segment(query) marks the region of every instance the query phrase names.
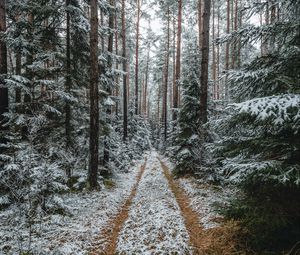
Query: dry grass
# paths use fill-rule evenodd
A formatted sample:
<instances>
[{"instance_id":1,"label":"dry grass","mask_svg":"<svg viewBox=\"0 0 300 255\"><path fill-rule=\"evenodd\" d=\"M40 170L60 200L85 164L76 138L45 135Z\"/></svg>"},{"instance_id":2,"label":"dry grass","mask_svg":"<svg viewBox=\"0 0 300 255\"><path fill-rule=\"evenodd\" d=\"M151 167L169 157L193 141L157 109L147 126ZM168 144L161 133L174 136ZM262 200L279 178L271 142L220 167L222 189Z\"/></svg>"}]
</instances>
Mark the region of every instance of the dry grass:
<instances>
[{"instance_id":1,"label":"dry grass","mask_svg":"<svg viewBox=\"0 0 300 255\"><path fill-rule=\"evenodd\" d=\"M105 238L104 239L107 244L107 245L104 251L99 246L96 241L93 245L93 249L88 253L91 255L112 255L116 254L116 250L118 238L120 232L125 222L128 217L130 207L132 203L132 201L136 194L139 183L145 170L147 160L145 160L145 162L141 167L141 169L137 177L136 183L133 187L129 197L128 198L125 203L122 207L117 215L109 222L108 226L112 226L111 227L104 230L101 234L101 238Z\"/></svg>"},{"instance_id":2,"label":"dry grass","mask_svg":"<svg viewBox=\"0 0 300 255\"><path fill-rule=\"evenodd\" d=\"M180 208L185 221L185 224L190 237L190 244L193 248L193 254L198 255L229 255L238 254L240 255L248 253L238 251L237 246L236 240L238 239L238 234L240 230L236 222L228 222L217 228L210 229L206 230L201 226L198 215L190 206L190 200L186 193L172 177L169 170L165 164L161 161L160 161L165 175L169 183L171 189L175 196Z\"/></svg>"}]
</instances>

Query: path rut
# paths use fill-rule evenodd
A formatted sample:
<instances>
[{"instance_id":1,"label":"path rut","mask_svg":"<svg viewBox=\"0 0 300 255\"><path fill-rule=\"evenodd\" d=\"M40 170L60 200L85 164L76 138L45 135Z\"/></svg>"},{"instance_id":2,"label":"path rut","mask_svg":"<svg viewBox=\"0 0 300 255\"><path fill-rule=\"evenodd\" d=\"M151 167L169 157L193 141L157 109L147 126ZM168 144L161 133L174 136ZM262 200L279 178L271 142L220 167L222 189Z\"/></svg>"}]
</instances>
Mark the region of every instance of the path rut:
<instances>
[{"instance_id":1,"label":"path rut","mask_svg":"<svg viewBox=\"0 0 300 255\"><path fill-rule=\"evenodd\" d=\"M111 221L110 228L106 229L102 234L102 238L106 239L106 249L101 251L100 246L96 246L90 254L105 254L109 255L118 254L140 254L144 255L157 254L200 254L198 247L198 241L201 236L202 229L197 214L193 211L189 205L189 199L183 190L177 184L173 179L168 168L159 158L157 152L152 151L149 156L147 162L142 167L136 183L132 191L130 196L116 217Z\"/></svg>"}]
</instances>

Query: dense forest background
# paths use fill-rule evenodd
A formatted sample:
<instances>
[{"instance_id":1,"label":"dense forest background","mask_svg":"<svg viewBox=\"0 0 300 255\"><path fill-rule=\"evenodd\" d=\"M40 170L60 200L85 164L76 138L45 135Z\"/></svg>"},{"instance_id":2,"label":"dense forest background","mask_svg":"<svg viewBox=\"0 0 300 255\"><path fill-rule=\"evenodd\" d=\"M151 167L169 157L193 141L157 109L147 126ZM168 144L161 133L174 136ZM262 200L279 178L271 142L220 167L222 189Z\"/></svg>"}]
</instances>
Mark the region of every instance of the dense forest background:
<instances>
[{"instance_id":1,"label":"dense forest background","mask_svg":"<svg viewBox=\"0 0 300 255\"><path fill-rule=\"evenodd\" d=\"M228 222L235 221L239 226L239 247L247 254L280 254L295 247L300 235L300 5L298 0L170 0L162 1L140 0L50 0L0 0L0 211L10 213L12 226L21 226L30 233L17 239L19 254L28 254L32 247L26 245L34 232L34 226L46 215L68 213L60 196L67 193L79 194L93 190L101 193L104 187L111 184L116 173L127 172L135 160L142 159L145 151L155 148L174 162L176 176L194 176L201 182L221 187L228 186L238 191L230 202L216 207ZM10 248L2 241L0 251L9 252Z\"/></svg>"}]
</instances>

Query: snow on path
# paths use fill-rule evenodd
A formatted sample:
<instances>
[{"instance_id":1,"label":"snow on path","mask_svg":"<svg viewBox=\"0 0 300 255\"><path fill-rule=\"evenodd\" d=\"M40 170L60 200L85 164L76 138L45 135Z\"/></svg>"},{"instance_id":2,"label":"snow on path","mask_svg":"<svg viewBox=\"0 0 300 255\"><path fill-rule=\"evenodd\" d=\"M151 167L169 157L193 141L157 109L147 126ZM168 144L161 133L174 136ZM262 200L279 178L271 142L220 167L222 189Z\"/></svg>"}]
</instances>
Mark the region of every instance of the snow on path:
<instances>
[{"instance_id":1,"label":"snow on path","mask_svg":"<svg viewBox=\"0 0 300 255\"><path fill-rule=\"evenodd\" d=\"M132 188L136 182L136 178L140 170L140 167L144 160L136 161L136 165L129 170L129 173L116 173L115 180L117 185L112 189L103 188L100 192L72 193L63 195L60 198L67 208L71 215L50 215L46 217L41 224L37 224L33 226L36 232L32 234L31 249L32 254L47 255L53 254L58 255L69 255L74 254L79 255L87 254L87 252L93 245L94 240L98 237L102 230L108 227L107 225L112 217L116 215L130 194ZM17 231L19 231L24 241L24 248L27 247L28 234L28 230L20 227L16 224L11 224L11 218L16 216L12 211L16 209L13 206L7 210L0 211L0 254L19 254L19 243ZM9 247L8 251L4 252L3 248L7 249ZM1 236L6 236L3 240Z\"/></svg>"},{"instance_id":2,"label":"snow on path","mask_svg":"<svg viewBox=\"0 0 300 255\"><path fill-rule=\"evenodd\" d=\"M189 237L178 205L175 197L169 187L168 182L163 173L158 157L157 153L153 151L149 157L145 171L138 188L137 193L130 209L129 216L125 223L123 228L120 233L117 248L117 253L124 254L141 254L145 255L156 254L191 254L189 243Z\"/></svg>"},{"instance_id":3,"label":"snow on path","mask_svg":"<svg viewBox=\"0 0 300 255\"><path fill-rule=\"evenodd\" d=\"M214 228L220 226L220 221L222 217L216 210L216 206L224 206L231 198L235 196L237 190L230 187L223 187L211 185L202 182L192 177L188 178L180 178L177 182L179 186L183 189L186 194L190 199L190 207L198 214L199 218L201 224L204 229L209 229ZM174 169L174 165L170 162L168 158L164 157L163 160L164 164L168 166L170 170Z\"/></svg>"}]
</instances>

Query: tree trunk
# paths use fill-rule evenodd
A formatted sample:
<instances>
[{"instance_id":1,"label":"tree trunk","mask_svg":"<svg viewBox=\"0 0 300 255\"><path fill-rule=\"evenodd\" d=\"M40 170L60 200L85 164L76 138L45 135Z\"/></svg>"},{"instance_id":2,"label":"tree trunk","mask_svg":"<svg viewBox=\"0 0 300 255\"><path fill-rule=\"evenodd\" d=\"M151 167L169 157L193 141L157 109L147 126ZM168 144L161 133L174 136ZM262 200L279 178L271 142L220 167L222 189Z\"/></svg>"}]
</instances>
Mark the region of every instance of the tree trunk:
<instances>
[{"instance_id":1,"label":"tree trunk","mask_svg":"<svg viewBox=\"0 0 300 255\"><path fill-rule=\"evenodd\" d=\"M217 86L217 94L216 92L217 100L221 99L220 98L220 78L219 80L220 74L220 46L218 43L217 48L217 65L216 63L217 69L217 79L218 77ZM220 36L220 0L218 0L217 15L217 38L221 37Z\"/></svg>"},{"instance_id":2,"label":"tree trunk","mask_svg":"<svg viewBox=\"0 0 300 255\"><path fill-rule=\"evenodd\" d=\"M204 0L203 22L203 28L202 47L201 52L202 50L201 63L200 88L200 118L201 124L205 124L207 122L208 116L207 109L208 87L208 76L209 54L209 28L210 14L211 0Z\"/></svg>"},{"instance_id":3,"label":"tree trunk","mask_svg":"<svg viewBox=\"0 0 300 255\"><path fill-rule=\"evenodd\" d=\"M140 2L142 0L137 0L137 13L136 32L136 44L135 55L136 60L135 63L135 114L138 115L139 97L138 92L139 94L139 39L140 21L140 7L141 9Z\"/></svg>"},{"instance_id":4,"label":"tree trunk","mask_svg":"<svg viewBox=\"0 0 300 255\"><path fill-rule=\"evenodd\" d=\"M230 44L228 41L226 44L225 61L225 71L227 72L229 69L229 56ZM230 0L227 0L227 22L226 33L229 34L230 32ZM229 96L227 80L227 76L226 74L225 87L225 100L228 100Z\"/></svg>"},{"instance_id":5,"label":"tree trunk","mask_svg":"<svg viewBox=\"0 0 300 255\"><path fill-rule=\"evenodd\" d=\"M112 63L113 45L114 40L113 42L114 31L113 33L114 27L114 10L110 9L109 16L109 27L108 48L108 69L110 78L113 80L114 76L112 74ZM105 135L104 140L103 165L105 166L109 163L110 156L109 135ZM106 123L110 125L111 119L112 110L111 106L108 106L106 112ZM112 89L109 85L108 89L108 93L109 97L112 96ZM115 6L114 0L110 0L110 6L113 7Z\"/></svg>"},{"instance_id":6,"label":"tree trunk","mask_svg":"<svg viewBox=\"0 0 300 255\"><path fill-rule=\"evenodd\" d=\"M17 49L15 53L16 71L16 75L21 75L22 69L22 53L20 49ZM21 103L21 90L20 88L16 88L15 93L15 102L17 103ZM16 17L16 22L19 22L19 14L17 14ZM19 105L16 110L18 113L20 109Z\"/></svg>"},{"instance_id":7,"label":"tree trunk","mask_svg":"<svg viewBox=\"0 0 300 255\"><path fill-rule=\"evenodd\" d=\"M15 54L16 54L16 75L21 75L22 67L22 60L21 51L19 50L17 50ZM20 88L16 88L15 95L15 99L16 103L21 103L21 90Z\"/></svg>"},{"instance_id":8,"label":"tree trunk","mask_svg":"<svg viewBox=\"0 0 300 255\"><path fill-rule=\"evenodd\" d=\"M212 0L212 36L213 43L212 44L212 71L213 89L213 99L216 100L217 98L216 77L217 79L216 68L216 46L214 41L215 39L215 1L217 0Z\"/></svg>"},{"instance_id":9,"label":"tree trunk","mask_svg":"<svg viewBox=\"0 0 300 255\"><path fill-rule=\"evenodd\" d=\"M233 43L232 50L233 48L232 53L232 68L234 69L236 67L237 57L237 52L238 42L236 41ZM237 31L238 29L238 0L235 0L234 3L234 23L233 30Z\"/></svg>"},{"instance_id":10,"label":"tree trunk","mask_svg":"<svg viewBox=\"0 0 300 255\"><path fill-rule=\"evenodd\" d=\"M120 87L119 80L119 75L117 75L116 80L115 97L116 95L117 101L116 99L115 113L118 117L119 109L119 100L118 102L119 94L119 85ZM115 20L115 30L116 28L115 35L115 53L118 57L119 52L118 37L118 28L117 15L114 16ZM119 64L117 59L116 62L115 67L117 71L119 68ZM117 8L116 1L115 2L115 8Z\"/></svg>"},{"instance_id":11,"label":"tree trunk","mask_svg":"<svg viewBox=\"0 0 300 255\"><path fill-rule=\"evenodd\" d=\"M268 53L268 40L267 38L263 36L262 38L261 53L263 55L269 54ZM265 25L269 25L269 0L266 1L265 18ZM263 18L261 15L261 23L263 23Z\"/></svg>"},{"instance_id":12,"label":"tree trunk","mask_svg":"<svg viewBox=\"0 0 300 255\"><path fill-rule=\"evenodd\" d=\"M172 91L172 97L170 101L171 102L171 108L173 109L174 107L174 95L176 87L176 20L174 15L173 17L173 57L172 55L173 59L173 74ZM171 110L173 111L175 110Z\"/></svg>"},{"instance_id":13,"label":"tree trunk","mask_svg":"<svg viewBox=\"0 0 300 255\"><path fill-rule=\"evenodd\" d=\"M0 132L8 129L9 128L5 126L6 122L6 118L2 115L7 112L8 112L8 89L5 85L5 77L7 74L7 49L6 44L4 41L0 40L0 91ZM6 31L6 8L5 1L0 1L0 32L2 33ZM0 135L0 143L4 141L1 136L1 132Z\"/></svg>"},{"instance_id":14,"label":"tree trunk","mask_svg":"<svg viewBox=\"0 0 300 255\"><path fill-rule=\"evenodd\" d=\"M147 106L148 90L148 85L149 73L149 69L150 53L150 45L149 43L148 48L146 64L145 81L144 95L144 99L143 114L145 114L146 116L147 110Z\"/></svg>"},{"instance_id":15,"label":"tree trunk","mask_svg":"<svg viewBox=\"0 0 300 255\"><path fill-rule=\"evenodd\" d=\"M176 58L176 73L175 78L176 82L175 87L173 94L173 105L174 109L173 116L173 120L177 120L177 115L179 99L179 88L178 90L180 80L181 70L181 43L182 23L182 0L178 0L178 20L177 39Z\"/></svg>"},{"instance_id":16,"label":"tree trunk","mask_svg":"<svg viewBox=\"0 0 300 255\"><path fill-rule=\"evenodd\" d=\"M125 0L122 0L122 46L123 68L123 72L127 74L123 75L123 140L126 141L128 136L128 114L127 95L127 79L128 73L127 73L126 48L126 26L125 21L126 23L125 16Z\"/></svg>"},{"instance_id":17,"label":"tree trunk","mask_svg":"<svg viewBox=\"0 0 300 255\"><path fill-rule=\"evenodd\" d=\"M66 10L66 70L65 87L66 93L70 94L71 92L72 81L71 78L71 44L70 23L70 15L69 10ZM65 111L65 125L66 145L67 150L71 145L71 109L70 102L66 100ZM69 166L68 166L66 170L66 173L69 178L71 177L71 170ZM66 8L68 8L70 4L70 0L66 0Z\"/></svg>"},{"instance_id":18,"label":"tree trunk","mask_svg":"<svg viewBox=\"0 0 300 255\"><path fill-rule=\"evenodd\" d=\"M66 73L65 88L67 93L71 93L71 82L72 84L71 75L71 47L70 20L70 14L68 9L66 12ZM65 107L65 125L66 143L66 147L69 148L71 143L71 107L69 102L67 100ZM68 8L70 4L70 0L66 0L66 8ZM68 170L68 176L70 176L70 172Z\"/></svg>"},{"instance_id":19,"label":"tree trunk","mask_svg":"<svg viewBox=\"0 0 300 255\"><path fill-rule=\"evenodd\" d=\"M33 77L34 79L33 71L27 67L26 68L26 77L29 81L28 88L28 92L24 94L24 108L23 112L26 114L30 114L30 103L34 100L34 96ZM29 11L28 18L28 30L27 28L28 39L31 43L33 40L33 25L34 17L33 13ZM33 54L34 54L32 50L31 50L27 53L26 60L26 66L28 66L32 65L33 61ZM25 124L22 127L22 138L26 140L28 133L28 128Z\"/></svg>"},{"instance_id":20,"label":"tree trunk","mask_svg":"<svg viewBox=\"0 0 300 255\"><path fill-rule=\"evenodd\" d=\"M198 0L198 27L199 39L198 37L199 42L199 46L200 50L202 48L201 44L202 42L202 38L201 40L203 25L202 27L202 22L203 6L203 0Z\"/></svg>"},{"instance_id":21,"label":"tree trunk","mask_svg":"<svg viewBox=\"0 0 300 255\"><path fill-rule=\"evenodd\" d=\"M98 187L97 177L98 175L99 149L99 103L98 80L99 75L98 60L98 0L90 0L91 12L91 16L90 47L91 75L90 86L90 137L89 142L90 156L90 160L88 178L90 188L94 189Z\"/></svg>"},{"instance_id":22,"label":"tree trunk","mask_svg":"<svg viewBox=\"0 0 300 255\"><path fill-rule=\"evenodd\" d=\"M163 114L164 132L164 139L166 142L167 136L167 103L168 85L169 67L169 57L170 39L170 11L168 7L167 14L167 35L166 54L165 64L164 73L164 81L163 100Z\"/></svg>"}]
</instances>

